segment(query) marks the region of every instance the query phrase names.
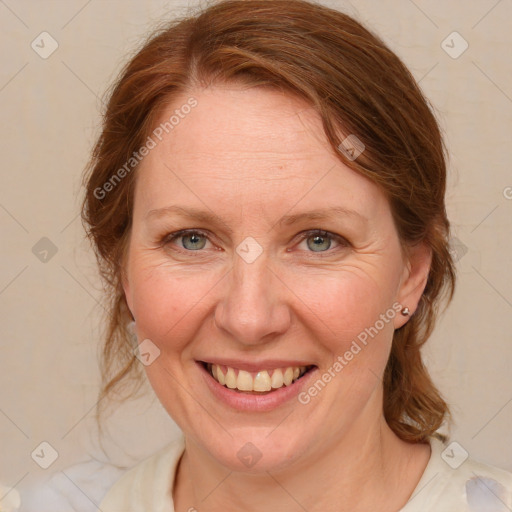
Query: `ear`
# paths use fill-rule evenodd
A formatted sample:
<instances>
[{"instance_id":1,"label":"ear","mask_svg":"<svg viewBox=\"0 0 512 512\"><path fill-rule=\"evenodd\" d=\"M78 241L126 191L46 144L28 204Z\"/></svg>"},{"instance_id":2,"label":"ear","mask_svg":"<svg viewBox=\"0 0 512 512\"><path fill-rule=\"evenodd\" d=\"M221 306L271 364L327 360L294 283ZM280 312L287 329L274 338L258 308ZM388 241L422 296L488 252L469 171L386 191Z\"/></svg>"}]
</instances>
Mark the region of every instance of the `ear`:
<instances>
[{"instance_id":1,"label":"ear","mask_svg":"<svg viewBox=\"0 0 512 512\"><path fill-rule=\"evenodd\" d=\"M416 310L426 285L428 279L432 258L432 250L427 244L421 242L413 246L408 246L404 252L405 264L398 291L397 300L403 308L408 307L411 316ZM409 316L398 314L394 318L395 330L404 325L408 320Z\"/></svg>"}]
</instances>

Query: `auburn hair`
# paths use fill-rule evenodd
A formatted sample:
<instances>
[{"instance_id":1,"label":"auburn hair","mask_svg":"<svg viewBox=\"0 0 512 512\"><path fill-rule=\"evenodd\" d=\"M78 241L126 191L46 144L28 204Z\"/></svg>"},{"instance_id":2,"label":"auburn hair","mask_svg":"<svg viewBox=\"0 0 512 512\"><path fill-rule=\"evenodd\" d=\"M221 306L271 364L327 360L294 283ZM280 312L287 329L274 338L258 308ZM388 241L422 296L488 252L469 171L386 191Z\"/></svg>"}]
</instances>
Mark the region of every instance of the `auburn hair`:
<instances>
[{"instance_id":1,"label":"auburn hair","mask_svg":"<svg viewBox=\"0 0 512 512\"><path fill-rule=\"evenodd\" d=\"M417 309L405 325L394 332L391 351L383 379L385 419L397 436L408 442L425 442L450 417L449 409L424 366L420 350L433 331L442 304L449 305L455 290L455 269L449 248L450 227L445 208L446 166L446 148L431 105L407 68L380 38L347 14L308 0L222 0L165 24L154 32L125 66L109 91L103 117L102 128L83 178L85 190L82 206L82 222L94 249L104 283L107 315L100 364L102 380L96 416L98 420L110 399L125 400L139 389L144 380L144 373L134 354L127 325L132 319L122 288L122 278L132 219L133 198L137 169L124 173L108 193L99 193L112 178L146 141L162 111L178 96L220 83L267 87L288 93L304 100L318 111L328 141L342 162L374 182L387 197L402 247L424 242L432 249L432 260L427 282ZM365 146L364 152L353 160L340 145L349 134L355 135Z\"/></svg>"}]
</instances>

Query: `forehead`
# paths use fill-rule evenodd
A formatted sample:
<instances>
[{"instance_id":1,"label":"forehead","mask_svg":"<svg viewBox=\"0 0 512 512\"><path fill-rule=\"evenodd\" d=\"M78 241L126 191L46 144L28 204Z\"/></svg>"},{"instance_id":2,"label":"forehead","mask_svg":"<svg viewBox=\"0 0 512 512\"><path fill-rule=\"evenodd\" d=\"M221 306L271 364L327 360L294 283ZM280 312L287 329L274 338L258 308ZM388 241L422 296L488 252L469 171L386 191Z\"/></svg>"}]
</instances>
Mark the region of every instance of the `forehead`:
<instances>
[{"instance_id":1,"label":"forehead","mask_svg":"<svg viewBox=\"0 0 512 512\"><path fill-rule=\"evenodd\" d=\"M165 206L175 198L176 185L181 189L194 187L197 198L214 196L241 200L245 203L258 200L261 205L283 204L287 197L292 204L303 197L306 205L310 199L321 202L332 200L345 207L363 206L377 211L383 198L371 181L344 165L335 155L324 134L320 117L308 103L293 96L265 88L244 89L233 86L217 86L203 90L197 90L176 98L162 113L155 126L165 127L162 138L144 159L140 167L137 188L150 208ZM192 96L197 103L193 108L183 108ZM174 115L172 129L168 120Z\"/></svg>"},{"instance_id":2,"label":"forehead","mask_svg":"<svg viewBox=\"0 0 512 512\"><path fill-rule=\"evenodd\" d=\"M223 158L248 159L266 161L289 159L293 156L304 157L314 153L329 151L328 145L318 133L318 124L320 120L312 107L302 100L275 90L260 87L247 89L233 86L218 86L194 92L191 96L183 95L172 103L161 116L159 122L165 121L173 111L180 109L193 94L198 104L185 115L167 137L168 147L182 158L191 159L197 157L222 154Z\"/></svg>"}]
</instances>

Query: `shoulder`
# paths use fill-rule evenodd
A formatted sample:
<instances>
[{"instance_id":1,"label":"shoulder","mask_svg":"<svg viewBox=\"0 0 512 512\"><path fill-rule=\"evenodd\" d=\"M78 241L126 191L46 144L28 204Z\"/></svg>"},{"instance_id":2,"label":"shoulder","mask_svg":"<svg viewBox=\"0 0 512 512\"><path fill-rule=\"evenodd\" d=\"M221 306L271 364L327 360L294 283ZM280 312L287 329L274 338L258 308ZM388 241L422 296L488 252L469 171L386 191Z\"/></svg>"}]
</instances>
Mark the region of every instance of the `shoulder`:
<instances>
[{"instance_id":1,"label":"shoulder","mask_svg":"<svg viewBox=\"0 0 512 512\"><path fill-rule=\"evenodd\" d=\"M512 473L494 466L475 460L469 457L457 468L448 468L448 473L451 473L452 487L459 492L463 493L468 510L477 512L494 511L510 511L512 506Z\"/></svg>"},{"instance_id":2,"label":"shoulder","mask_svg":"<svg viewBox=\"0 0 512 512\"><path fill-rule=\"evenodd\" d=\"M181 437L167 445L159 451L139 463L127 471L123 475L110 489L100 505L101 512L125 512L149 510L156 512L161 510L169 511L172 504L171 487L174 480L175 471L184 449L184 438Z\"/></svg>"},{"instance_id":3,"label":"shoulder","mask_svg":"<svg viewBox=\"0 0 512 512\"><path fill-rule=\"evenodd\" d=\"M512 506L512 473L507 471L471 458L469 453L457 442L443 442L433 437L430 441L432 451L430 460L420 481L403 511L412 512L420 511L453 512L503 512L510 511Z\"/></svg>"}]
</instances>

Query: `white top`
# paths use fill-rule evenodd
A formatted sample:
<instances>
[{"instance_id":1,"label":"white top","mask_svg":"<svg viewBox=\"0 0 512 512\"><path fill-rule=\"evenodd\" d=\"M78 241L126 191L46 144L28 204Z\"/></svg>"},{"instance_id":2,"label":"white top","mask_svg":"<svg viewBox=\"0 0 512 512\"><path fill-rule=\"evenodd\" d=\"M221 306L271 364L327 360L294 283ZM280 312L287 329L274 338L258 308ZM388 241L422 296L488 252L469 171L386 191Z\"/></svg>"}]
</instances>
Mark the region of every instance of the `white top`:
<instances>
[{"instance_id":1,"label":"white top","mask_svg":"<svg viewBox=\"0 0 512 512\"><path fill-rule=\"evenodd\" d=\"M436 438L430 438L431 457L420 480L406 505L399 512L510 512L512 508L512 473L468 458L467 453L456 441L445 445ZM172 496L172 488L177 466L184 449L184 437L182 436L152 456L141 462L124 474L110 490L100 505L101 512L175 512Z\"/></svg>"}]
</instances>

